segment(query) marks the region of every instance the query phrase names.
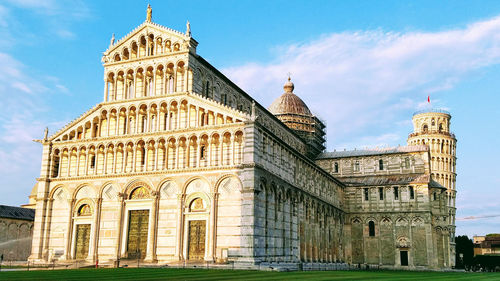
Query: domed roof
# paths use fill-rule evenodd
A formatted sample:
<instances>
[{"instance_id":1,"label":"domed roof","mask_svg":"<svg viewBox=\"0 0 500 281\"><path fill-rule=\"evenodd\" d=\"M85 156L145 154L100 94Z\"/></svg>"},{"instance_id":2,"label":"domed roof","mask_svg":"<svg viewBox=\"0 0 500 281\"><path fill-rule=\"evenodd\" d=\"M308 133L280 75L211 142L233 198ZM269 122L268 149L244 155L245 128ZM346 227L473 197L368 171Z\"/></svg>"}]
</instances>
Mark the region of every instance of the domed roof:
<instances>
[{"instance_id":1,"label":"domed roof","mask_svg":"<svg viewBox=\"0 0 500 281\"><path fill-rule=\"evenodd\" d=\"M284 86L285 92L278 98L272 103L268 109L271 113L275 115L286 114L292 114L312 116L311 112L307 106L298 96L293 93L294 88L294 84L290 80L290 76Z\"/></svg>"}]
</instances>

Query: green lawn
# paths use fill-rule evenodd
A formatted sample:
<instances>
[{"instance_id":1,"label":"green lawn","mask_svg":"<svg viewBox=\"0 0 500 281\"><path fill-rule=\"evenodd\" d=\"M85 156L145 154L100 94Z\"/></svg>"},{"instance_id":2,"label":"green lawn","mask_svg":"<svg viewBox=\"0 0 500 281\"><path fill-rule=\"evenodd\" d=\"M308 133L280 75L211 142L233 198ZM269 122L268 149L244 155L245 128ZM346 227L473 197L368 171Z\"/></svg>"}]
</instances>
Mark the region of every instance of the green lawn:
<instances>
[{"instance_id":1,"label":"green lawn","mask_svg":"<svg viewBox=\"0 0 500 281\"><path fill-rule=\"evenodd\" d=\"M94 281L101 280L307 280L422 280L500 280L500 273L486 273L424 272L394 271L313 271L291 272L274 272L234 270L177 269L143 268L121 268L119 269L96 269L58 270L22 271L14 272L0 272L0 280L90 280Z\"/></svg>"}]
</instances>

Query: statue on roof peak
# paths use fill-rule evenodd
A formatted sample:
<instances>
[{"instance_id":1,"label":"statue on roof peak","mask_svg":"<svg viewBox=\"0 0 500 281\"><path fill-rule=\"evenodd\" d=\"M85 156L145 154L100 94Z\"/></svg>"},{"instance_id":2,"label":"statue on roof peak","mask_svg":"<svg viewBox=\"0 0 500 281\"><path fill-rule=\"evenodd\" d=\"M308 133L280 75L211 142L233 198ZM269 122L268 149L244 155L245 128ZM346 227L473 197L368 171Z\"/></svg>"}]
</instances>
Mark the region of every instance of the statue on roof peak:
<instances>
[{"instance_id":1,"label":"statue on roof peak","mask_svg":"<svg viewBox=\"0 0 500 281\"><path fill-rule=\"evenodd\" d=\"M115 35L113 32L110 42L110 46L113 46L115 41Z\"/></svg>"},{"instance_id":2,"label":"statue on roof peak","mask_svg":"<svg viewBox=\"0 0 500 281\"><path fill-rule=\"evenodd\" d=\"M147 22L151 22L152 20L152 9L150 5L151 4L148 4L147 11L147 16L146 20Z\"/></svg>"},{"instance_id":3,"label":"statue on roof peak","mask_svg":"<svg viewBox=\"0 0 500 281\"><path fill-rule=\"evenodd\" d=\"M189 19L186 24L186 35L190 37L191 37L191 32Z\"/></svg>"}]
</instances>

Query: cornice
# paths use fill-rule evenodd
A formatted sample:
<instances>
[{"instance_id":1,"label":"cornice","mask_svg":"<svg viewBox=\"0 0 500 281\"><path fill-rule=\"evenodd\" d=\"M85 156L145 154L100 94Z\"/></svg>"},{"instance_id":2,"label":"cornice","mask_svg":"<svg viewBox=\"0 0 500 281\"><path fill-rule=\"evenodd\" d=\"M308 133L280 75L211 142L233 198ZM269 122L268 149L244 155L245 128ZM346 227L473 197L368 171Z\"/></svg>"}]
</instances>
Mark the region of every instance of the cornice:
<instances>
[{"instance_id":1,"label":"cornice","mask_svg":"<svg viewBox=\"0 0 500 281\"><path fill-rule=\"evenodd\" d=\"M53 182L75 181L88 180L97 180L101 179L130 177L145 176L156 176L178 174L190 173L199 172L222 172L235 171L242 168L244 165L232 165L220 167L221 166L207 167L191 168L177 169L173 169L156 171L138 172L107 174L92 175L68 177L54 178L50 180Z\"/></svg>"}]
</instances>

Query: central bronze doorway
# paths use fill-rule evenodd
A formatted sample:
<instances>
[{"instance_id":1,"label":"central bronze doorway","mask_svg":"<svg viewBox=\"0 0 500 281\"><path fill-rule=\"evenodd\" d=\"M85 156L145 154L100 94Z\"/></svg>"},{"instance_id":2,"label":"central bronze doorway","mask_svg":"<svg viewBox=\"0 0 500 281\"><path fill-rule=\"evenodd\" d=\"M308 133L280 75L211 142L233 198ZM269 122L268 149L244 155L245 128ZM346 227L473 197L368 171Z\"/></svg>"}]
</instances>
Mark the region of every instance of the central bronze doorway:
<instances>
[{"instance_id":1,"label":"central bronze doorway","mask_svg":"<svg viewBox=\"0 0 500 281\"><path fill-rule=\"evenodd\" d=\"M138 259L136 258L145 259L146 254L148 235L149 210L130 210L129 213L129 225L128 229L127 250L127 257L133 259Z\"/></svg>"},{"instance_id":2,"label":"central bronze doorway","mask_svg":"<svg viewBox=\"0 0 500 281\"><path fill-rule=\"evenodd\" d=\"M193 220L189 221L188 242L188 260L203 260L205 253L205 242L206 224L206 220Z\"/></svg>"},{"instance_id":3,"label":"central bronze doorway","mask_svg":"<svg viewBox=\"0 0 500 281\"><path fill-rule=\"evenodd\" d=\"M76 236L75 255L75 259L86 259L88 255L89 251L90 230L91 226L90 224L78 224L76 227Z\"/></svg>"}]
</instances>

